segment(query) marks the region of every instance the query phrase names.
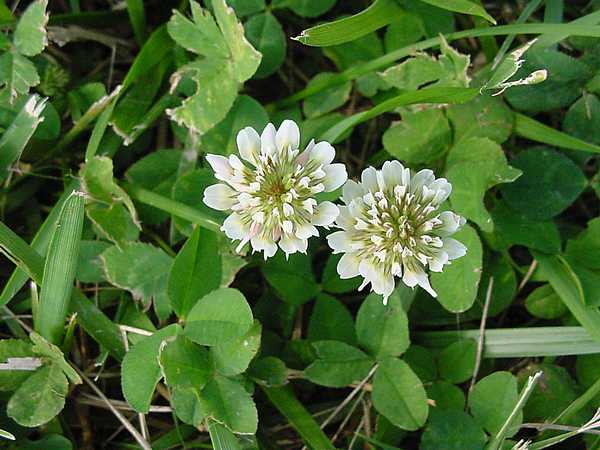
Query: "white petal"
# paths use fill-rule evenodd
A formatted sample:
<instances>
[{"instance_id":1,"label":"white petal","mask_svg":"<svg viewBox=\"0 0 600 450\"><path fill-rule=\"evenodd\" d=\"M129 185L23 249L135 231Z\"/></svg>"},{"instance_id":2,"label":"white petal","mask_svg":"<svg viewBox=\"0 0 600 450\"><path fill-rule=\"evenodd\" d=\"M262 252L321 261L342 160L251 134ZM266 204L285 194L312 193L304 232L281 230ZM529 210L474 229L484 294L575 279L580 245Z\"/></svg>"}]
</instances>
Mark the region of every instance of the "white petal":
<instances>
[{"instance_id":1,"label":"white petal","mask_svg":"<svg viewBox=\"0 0 600 450\"><path fill-rule=\"evenodd\" d=\"M250 242L253 249L258 252L264 251L264 255L265 259L274 255L277 250L277 246L274 241L269 238L259 234L257 234L251 238Z\"/></svg>"},{"instance_id":2,"label":"white petal","mask_svg":"<svg viewBox=\"0 0 600 450\"><path fill-rule=\"evenodd\" d=\"M444 178L438 178L434 182L430 184L429 189L434 190L435 194L432 200L433 205L438 205L444 202L449 196L451 194L452 188L451 184Z\"/></svg>"},{"instance_id":3,"label":"white petal","mask_svg":"<svg viewBox=\"0 0 600 450\"><path fill-rule=\"evenodd\" d=\"M314 139L311 139L311 140L308 144L305 150L296 157L296 163L302 165L304 165L309 161L312 150L315 145L315 143Z\"/></svg>"},{"instance_id":4,"label":"white petal","mask_svg":"<svg viewBox=\"0 0 600 450\"><path fill-rule=\"evenodd\" d=\"M233 240L238 240L246 238L250 233L250 228L249 224L244 224L241 219L240 215L236 213L233 213L225 219L223 224L221 228L225 233L227 237Z\"/></svg>"},{"instance_id":5,"label":"white petal","mask_svg":"<svg viewBox=\"0 0 600 450\"><path fill-rule=\"evenodd\" d=\"M402 185L402 175L404 168L402 164L398 161L394 160L395 161L388 161L384 162L382 169L382 174L385 182L387 186L392 187L398 185Z\"/></svg>"},{"instance_id":6,"label":"white petal","mask_svg":"<svg viewBox=\"0 0 600 450\"><path fill-rule=\"evenodd\" d=\"M339 206L339 214L336 219L336 225L341 228L345 230L352 229L354 228L355 220L354 216L350 212L349 208L344 206Z\"/></svg>"},{"instance_id":7,"label":"white petal","mask_svg":"<svg viewBox=\"0 0 600 450\"><path fill-rule=\"evenodd\" d=\"M291 234L284 234L279 241L279 246L287 255L292 254L298 251L305 253L307 248L308 242L307 240L300 239L295 236Z\"/></svg>"},{"instance_id":8,"label":"white petal","mask_svg":"<svg viewBox=\"0 0 600 450\"><path fill-rule=\"evenodd\" d=\"M314 161L320 165L325 165L330 164L333 160L335 156L335 150L332 145L327 142L323 141L315 144L311 151L310 156L310 160Z\"/></svg>"},{"instance_id":9,"label":"white petal","mask_svg":"<svg viewBox=\"0 0 600 450\"><path fill-rule=\"evenodd\" d=\"M435 179L434 173L429 169L422 169L413 176L410 185L410 192L415 193L421 190L423 186L429 186Z\"/></svg>"},{"instance_id":10,"label":"white petal","mask_svg":"<svg viewBox=\"0 0 600 450\"><path fill-rule=\"evenodd\" d=\"M374 291L383 296L383 302L385 306L388 302L388 297L394 292L395 284L394 277L390 274L387 275L383 275L377 284L373 289Z\"/></svg>"},{"instance_id":11,"label":"white petal","mask_svg":"<svg viewBox=\"0 0 600 450\"><path fill-rule=\"evenodd\" d=\"M334 254L351 251L351 246L352 242L350 236L347 232L343 231L338 231L328 235L327 238L328 244L333 251Z\"/></svg>"},{"instance_id":12,"label":"white petal","mask_svg":"<svg viewBox=\"0 0 600 450\"><path fill-rule=\"evenodd\" d=\"M325 186L325 191L329 192L333 191L341 186L346 182L348 177L345 165L340 163L325 165L323 168L326 174L326 176L322 181Z\"/></svg>"},{"instance_id":13,"label":"white petal","mask_svg":"<svg viewBox=\"0 0 600 450\"><path fill-rule=\"evenodd\" d=\"M276 133L276 145L279 150L283 150L289 148L292 150L298 149L300 140L300 134L298 126L293 120L285 119L281 124L279 128Z\"/></svg>"},{"instance_id":14,"label":"white petal","mask_svg":"<svg viewBox=\"0 0 600 450\"><path fill-rule=\"evenodd\" d=\"M364 190L360 184L352 180L347 180L343 187L342 195L342 199L344 203L349 204L354 198L361 197L365 194Z\"/></svg>"},{"instance_id":15,"label":"white petal","mask_svg":"<svg viewBox=\"0 0 600 450\"><path fill-rule=\"evenodd\" d=\"M203 202L208 206L214 209L222 211L230 209L236 202L236 192L228 186L224 184L216 184L207 187L204 192Z\"/></svg>"},{"instance_id":16,"label":"white petal","mask_svg":"<svg viewBox=\"0 0 600 450\"><path fill-rule=\"evenodd\" d=\"M380 279L382 276L382 272L380 266L372 261L371 259L362 259L359 264L359 272L362 277L371 284L374 291L376 284L379 288L380 283Z\"/></svg>"},{"instance_id":17,"label":"white petal","mask_svg":"<svg viewBox=\"0 0 600 450\"><path fill-rule=\"evenodd\" d=\"M429 282L427 274L423 270L414 271L410 269L406 268L403 277L403 282L409 287L413 287L418 285L428 292L433 298L437 297L437 293L433 290Z\"/></svg>"},{"instance_id":18,"label":"white petal","mask_svg":"<svg viewBox=\"0 0 600 450\"><path fill-rule=\"evenodd\" d=\"M264 129L260 137L261 141L261 153L264 155L271 155L275 153L277 149L276 144L276 131L274 125L270 122Z\"/></svg>"},{"instance_id":19,"label":"white petal","mask_svg":"<svg viewBox=\"0 0 600 450\"><path fill-rule=\"evenodd\" d=\"M359 275L359 267L360 259L350 253L345 253L338 262L337 267L337 271L341 279L347 279L355 277Z\"/></svg>"},{"instance_id":20,"label":"white petal","mask_svg":"<svg viewBox=\"0 0 600 450\"><path fill-rule=\"evenodd\" d=\"M432 272L442 272L444 267L448 262L449 258L448 253L444 251L440 251L438 254L434 255L432 259L429 260L428 265Z\"/></svg>"},{"instance_id":21,"label":"white petal","mask_svg":"<svg viewBox=\"0 0 600 450\"><path fill-rule=\"evenodd\" d=\"M319 226L324 226L326 227L330 225L335 221L338 216L340 211L338 207L330 201L325 201L317 205L315 212L312 218L312 224Z\"/></svg>"},{"instance_id":22,"label":"white petal","mask_svg":"<svg viewBox=\"0 0 600 450\"><path fill-rule=\"evenodd\" d=\"M443 211L439 216L439 220L443 221L441 225L435 228L435 233L441 236L448 236L454 234L464 223L464 218L458 215L451 211Z\"/></svg>"},{"instance_id":23,"label":"white petal","mask_svg":"<svg viewBox=\"0 0 600 450\"><path fill-rule=\"evenodd\" d=\"M237 146L241 157L252 164L257 166L258 157L260 153L261 145L261 139L257 132L252 127L246 127L239 131L236 138Z\"/></svg>"},{"instance_id":24,"label":"white petal","mask_svg":"<svg viewBox=\"0 0 600 450\"><path fill-rule=\"evenodd\" d=\"M295 233L298 238L303 239L307 239L313 236L319 236L319 233L316 227L309 223L307 223L297 226L296 233Z\"/></svg>"},{"instance_id":25,"label":"white petal","mask_svg":"<svg viewBox=\"0 0 600 450\"><path fill-rule=\"evenodd\" d=\"M444 244L442 250L446 252L450 260L454 260L463 256L466 254L467 248L460 242L455 239L451 238L444 238Z\"/></svg>"},{"instance_id":26,"label":"white petal","mask_svg":"<svg viewBox=\"0 0 600 450\"><path fill-rule=\"evenodd\" d=\"M215 173L216 178L223 181L227 181L229 179L233 176L233 169L230 164L228 158L220 155L208 154L207 153L206 158L207 162L209 163Z\"/></svg>"},{"instance_id":27,"label":"white petal","mask_svg":"<svg viewBox=\"0 0 600 450\"><path fill-rule=\"evenodd\" d=\"M379 186L377 180L377 173L376 169L372 167L368 167L368 168L362 171L361 178L361 183L364 190L368 191L375 192L379 190Z\"/></svg>"}]
</instances>

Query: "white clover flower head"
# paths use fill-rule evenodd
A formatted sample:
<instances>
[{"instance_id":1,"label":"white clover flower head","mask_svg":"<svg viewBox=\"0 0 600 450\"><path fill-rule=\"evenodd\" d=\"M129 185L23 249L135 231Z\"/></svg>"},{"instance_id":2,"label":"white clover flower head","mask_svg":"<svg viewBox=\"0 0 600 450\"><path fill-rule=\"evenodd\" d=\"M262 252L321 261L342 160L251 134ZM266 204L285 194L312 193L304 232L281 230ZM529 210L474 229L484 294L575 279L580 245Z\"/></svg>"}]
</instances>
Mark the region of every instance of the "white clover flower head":
<instances>
[{"instance_id":1,"label":"white clover flower head","mask_svg":"<svg viewBox=\"0 0 600 450\"><path fill-rule=\"evenodd\" d=\"M340 213L334 225L342 229L331 234L326 238L334 254L343 253L336 269L342 279L351 278L360 275L365 279L359 290L370 283L373 291L383 296L385 305L395 286L395 277L399 277L409 287L420 286L433 296L437 296L436 292L431 288L426 270L440 273L449 262L466 254L466 247L455 239L449 237L464 225L465 219L450 211L439 212L438 208L450 195L451 185L445 178L436 178L431 170L425 169L411 176L410 170L397 161L386 161L380 171L370 167L363 171L360 184L349 179L344 186L342 198L346 206L340 206Z\"/></svg>"},{"instance_id":2,"label":"white clover flower head","mask_svg":"<svg viewBox=\"0 0 600 450\"><path fill-rule=\"evenodd\" d=\"M318 202L314 196L321 192L329 192L341 187L348 178L344 164L332 163L336 150L327 142L310 142L302 153L299 149L300 135L298 125L290 120L284 120L278 130L269 122L260 136L252 127L246 127L237 134L237 145L241 159L235 153L227 157L209 154L206 158L215 172L215 177L222 182L208 187L204 193L204 203L214 209L231 212L224 222L222 229L231 240L240 240L237 252L249 241L254 251L263 252L265 259L274 255L278 246L285 252L286 257L295 252L306 253L309 237L319 235L316 225L326 227L332 225L339 213L338 207L329 201Z\"/></svg>"}]
</instances>

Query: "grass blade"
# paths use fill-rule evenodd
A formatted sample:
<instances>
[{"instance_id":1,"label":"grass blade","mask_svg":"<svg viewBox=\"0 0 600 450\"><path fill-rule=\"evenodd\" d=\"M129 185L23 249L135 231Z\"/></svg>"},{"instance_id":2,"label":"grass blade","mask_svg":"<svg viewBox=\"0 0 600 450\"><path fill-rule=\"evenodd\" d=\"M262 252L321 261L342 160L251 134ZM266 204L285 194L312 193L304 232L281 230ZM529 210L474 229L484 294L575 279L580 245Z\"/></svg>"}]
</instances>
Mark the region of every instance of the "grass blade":
<instances>
[{"instance_id":1,"label":"grass blade","mask_svg":"<svg viewBox=\"0 0 600 450\"><path fill-rule=\"evenodd\" d=\"M482 17L496 26L496 20L491 16L487 12L481 5L477 4L477 0L475 2L468 0L420 0L426 3L453 12L455 12Z\"/></svg>"},{"instance_id":2,"label":"grass blade","mask_svg":"<svg viewBox=\"0 0 600 450\"><path fill-rule=\"evenodd\" d=\"M483 357L488 358L506 358L558 356L600 353L600 345L583 327L532 327L530 328L517 328L489 329L485 331ZM479 336L479 330L474 329L470 330L424 332L416 333L414 338L416 342L428 347L443 348L458 340L471 339L477 340Z\"/></svg>"},{"instance_id":3,"label":"grass blade","mask_svg":"<svg viewBox=\"0 0 600 450\"><path fill-rule=\"evenodd\" d=\"M214 450L241 450L241 447L237 439L234 434L222 425L208 418L207 426Z\"/></svg>"},{"instance_id":4,"label":"grass blade","mask_svg":"<svg viewBox=\"0 0 600 450\"><path fill-rule=\"evenodd\" d=\"M84 218L84 198L81 192L73 191L63 206L50 243L44 267L39 303L36 316L34 320L35 328L44 338L55 344L59 344L63 336L65 320L68 312L72 289L76 270Z\"/></svg>"},{"instance_id":5,"label":"grass blade","mask_svg":"<svg viewBox=\"0 0 600 450\"><path fill-rule=\"evenodd\" d=\"M388 112L400 106L422 103L461 103L470 100L476 96L479 92L479 88L465 88L445 87L443 88L428 88L404 93L385 101L368 110L355 114L344 119L339 122L324 133L321 138L329 142L334 142L348 130L383 113Z\"/></svg>"},{"instance_id":6,"label":"grass blade","mask_svg":"<svg viewBox=\"0 0 600 450\"><path fill-rule=\"evenodd\" d=\"M310 414L298 400L289 386L277 387L268 387L260 385L261 388L265 393L271 402L289 421L292 426L296 429L307 445L316 450L335 450L334 446L321 429L318 424Z\"/></svg>"},{"instance_id":7,"label":"grass blade","mask_svg":"<svg viewBox=\"0 0 600 450\"><path fill-rule=\"evenodd\" d=\"M4 180L8 175L10 166L19 159L23 150L38 126L43 120L41 114L45 107L46 99L41 99L36 95L32 95L24 105L11 124L0 139L0 181Z\"/></svg>"},{"instance_id":8,"label":"grass blade","mask_svg":"<svg viewBox=\"0 0 600 450\"><path fill-rule=\"evenodd\" d=\"M0 222L0 250L20 268L26 272L28 276L37 281L42 280L43 266L43 260L32 248L8 227L4 223Z\"/></svg>"},{"instance_id":9,"label":"grass blade","mask_svg":"<svg viewBox=\"0 0 600 450\"><path fill-rule=\"evenodd\" d=\"M398 19L400 15L404 14L402 10L398 5L395 0L377 0L364 10L357 14L331 22L323 24L303 30L299 36L292 38L306 45L321 47L337 45L357 39L389 24Z\"/></svg>"},{"instance_id":10,"label":"grass blade","mask_svg":"<svg viewBox=\"0 0 600 450\"><path fill-rule=\"evenodd\" d=\"M600 146L592 144L559 131L523 114L515 113L515 132L521 136L534 141L554 146L572 150L577 150L595 153L600 153Z\"/></svg>"},{"instance_id":11,"label":"grass blade","mask_svg":"<svg viewBox=\"0 0 600 450\"><path fill-rule=\"evenodd\" d=\"M589 307L585 304L585 300L582 287L579 279L565 259L559 256L553 256L544 254L536 251L531 251L538 264L539 269L544 277L548 279L552 287L573 315L589 334L593 338L600 344L600 312L597 307Z\"/></svg>"},{"instance_id":12,"label":"grass blade","mask_svg":"<svg viewBox=\"0 0 600 450\"><path fill-rule=\"evenodd\" d=\"M146 34L146 21L144 5L143 0L126 0L127 9L130 21L134 32L135 38L137 42L140 46L144 43Z\"/></svg>"}]
</instances>

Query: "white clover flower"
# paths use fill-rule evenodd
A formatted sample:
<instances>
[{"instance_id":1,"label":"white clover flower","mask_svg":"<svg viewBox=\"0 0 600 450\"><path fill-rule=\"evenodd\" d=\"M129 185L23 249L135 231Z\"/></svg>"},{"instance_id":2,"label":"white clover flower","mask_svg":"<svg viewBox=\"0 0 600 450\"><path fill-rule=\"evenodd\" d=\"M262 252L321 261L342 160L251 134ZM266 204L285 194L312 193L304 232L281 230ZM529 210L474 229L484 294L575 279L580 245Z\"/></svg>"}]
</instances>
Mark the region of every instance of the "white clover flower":
<instances>
[{"instance_id":1,"label":"white clover flower","mask_svg":"<svg viewBox=\"0 0 600 450\"><path fill-rule=\"evenodd\" d=\"M439 212L438 207L448 198L452 187L445 178L436 179L431 170L422 170L411 177L410 170L397 161L386 161L381 171L370 167L363 171L360 184L349 179L344 186L342 199L347 206L341 206L335 225L343 230L328 235L327 240L334 254L344 253L336 268L342 280L360 275L365 279L359 290L370 283L373 291L383 296L385 304L395 285L394 277L402 277L402 281L409 287L420 286L436 298L436 294L430 285L426 268L434 272L441 272L447 263L466 254L466 247L456 240L449 237L464 225L465 219L450 211Z\"/></svg>"},{"instance_id":2,"label":"white clover flower","mask_svg":"<svg viewBox=\"0 0 600 450\"><path fill-rule=\"evenodd\" d=\"M204 203L214 209L232 212L223 223L222 229L231 240L241 240L237 252L249 241L254 251L263 252L266 260L277 252L277 244L288 255L297 252L306 253L309 237L319 235L316 226L329 227L340 213L338 207L329 201L318 202L314 197L321 192L329 192L341 187L348 178L344 164L332 163L336 150L327 142L311 142L301 154L299 148L300 136L298 126L292 120L284 120L278 130L269 122L260 136L253 128L246 127L237 134L237 145L242 161L235 153L227 157L209 154L206 158L215 172L215 177L223 182L208 187L204 193Z\"/></svg>"}]
</instances>

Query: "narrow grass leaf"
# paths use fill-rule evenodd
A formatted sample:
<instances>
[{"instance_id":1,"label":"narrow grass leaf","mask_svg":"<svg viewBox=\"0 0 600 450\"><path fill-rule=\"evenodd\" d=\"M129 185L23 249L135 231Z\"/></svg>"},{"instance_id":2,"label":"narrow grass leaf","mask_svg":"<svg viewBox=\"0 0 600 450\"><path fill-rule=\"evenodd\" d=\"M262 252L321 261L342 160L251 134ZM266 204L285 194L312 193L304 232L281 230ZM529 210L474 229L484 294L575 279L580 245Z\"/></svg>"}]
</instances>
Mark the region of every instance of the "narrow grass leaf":
<instances>
[{"instance_id":1,"label":"narrow grass leaf","mask_svg":"<svg viewBox=\"0 0 600 450\"><path fill-rule=\"evenodd\" d=\"M496 26L496 20L491 16L487 12L481 5L477 4L477 1L463 0L420 0L425 3L444 9L455 12L482 17Z\"/></svg>"},{"instance_id":2,"label":"narrow grass leaf","mask_svg":"<svg viewBox=\"0 0 600 450\"><path fill-rule=\"evenodd\" d=\"M214 450L241 450L240 443L233 433L221 424L211 419L208 419L207 426Z\"/></svg>"},{"instance_id":3,"label":"narrow grass leaf","mask_svg":"<svg viewBox=\"0 0 600 450\"><path fill-rule=\"evenodd\" d=\"M59 344L64 331L64 323L68 312L70 299L76 270L84 218L84 198L82 193L74 190L63 206L48 250L48 254L45 263L39 305L37 311L37 316L34 320L36 330L45 338L55 344Z\"/></svg>"},{"instance_id":4,"label":"narrow grass leaf","mask_svg":"<svg viewBox=\"0 0 600 450\"><path fill-rule=\"evenodd\" d=\"M145 10L143 0L126 0L127 10L137 43L140 45L144 44L146 33L146 21Z\"/></svg>"}]
</instances>

